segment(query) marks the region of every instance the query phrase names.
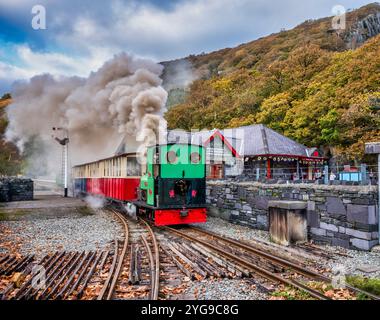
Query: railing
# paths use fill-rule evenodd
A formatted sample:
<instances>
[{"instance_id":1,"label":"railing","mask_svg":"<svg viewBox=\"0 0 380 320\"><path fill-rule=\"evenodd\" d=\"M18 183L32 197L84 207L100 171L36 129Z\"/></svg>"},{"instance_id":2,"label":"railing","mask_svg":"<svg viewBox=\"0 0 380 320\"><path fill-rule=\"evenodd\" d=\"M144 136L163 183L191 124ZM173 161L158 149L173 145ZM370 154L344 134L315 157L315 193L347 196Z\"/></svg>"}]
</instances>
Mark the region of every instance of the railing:
<instances>
[{"instance_id":1,"label":"railing","mask_svg":"<svg viewBox=\"0 0 380 320\"><path fill-rule=\"evenodd\" d=\"M300 183L304 182L308 183L329 184L343 184L351 185L349 184L376 185L378 182L379 176L376 165L363 165L356 167L358 171L346 171L348 168L344 166L338 166L336 165L332 167L318 167L314 168L310 171L307 167L300 166L297 174L297 169L292 167L272 167L271 170L270 175L268 175L268 169L263 167L256 167L246 166L242 174L234 178L238 180L244 180L266 182L273 182L278 181L288 183Z\"/></svg>"}]
</instances>

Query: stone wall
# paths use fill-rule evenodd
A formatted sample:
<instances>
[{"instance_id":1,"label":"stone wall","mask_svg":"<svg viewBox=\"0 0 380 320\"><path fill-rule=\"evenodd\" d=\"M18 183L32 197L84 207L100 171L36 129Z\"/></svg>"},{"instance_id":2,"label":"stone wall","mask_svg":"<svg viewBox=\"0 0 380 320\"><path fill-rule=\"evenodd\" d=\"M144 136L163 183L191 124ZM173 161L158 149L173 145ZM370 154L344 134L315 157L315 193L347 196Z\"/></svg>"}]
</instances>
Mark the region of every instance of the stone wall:
<instances>
[{"instance_id":1,"label":"stone wall","mask_svg":"<svg viewBox=\"0 0 380 320\"><path fill-rule=\"evenodd\" d=\"M268 200L299 200L307 202L307 208L308 232L309 238L317 242L349 248L364 250L369 250L379 243L377 199L377 186L333 186L302 184L264 184L253 182L209 181L207 185L207 202L210 207L210 214L220 217L234 223L244 225L263 230L269 230L268 211Z\"/></svg>"},{"instance_id":2,"label":"stone wall","mask_svg":"<svg viewBox=\"0 0 380 320\"><path fill-rule=\"evenodd\" d=\"M16 178L9 177L5 178L0 178L0 202L18 201L22 201L33 200L33 182L31 179L21 178Z\"/></svg>"}]
</instances>

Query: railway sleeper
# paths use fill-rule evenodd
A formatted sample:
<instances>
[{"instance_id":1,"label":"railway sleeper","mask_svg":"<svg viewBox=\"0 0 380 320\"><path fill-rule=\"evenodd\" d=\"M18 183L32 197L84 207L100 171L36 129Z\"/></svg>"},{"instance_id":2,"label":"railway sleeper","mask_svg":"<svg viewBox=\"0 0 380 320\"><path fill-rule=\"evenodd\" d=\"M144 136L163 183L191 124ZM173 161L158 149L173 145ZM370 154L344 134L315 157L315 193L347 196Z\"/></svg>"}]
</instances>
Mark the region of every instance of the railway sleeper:
<instances>
[{"instance_id":1,"label":"railway sleeper","mask_svg":"<svg viewBox=\"0 0 380 320\"><path fill-rule=\"evenodd\" d=\"M208 274L200 268L195 263L190 260L184 255L175 247L175 243L167 243L168 247L181 259L187 264L192 267L192 269L204 278L207 278Z\"/></svg>"},{"instance_id":2,"label":"railway sleeper","mask_svg":"<svg viewBox=\"0 0 380 320\"><path fill-rule=\"evenodd\" d=\"M182 245L188 253L192 254L195 256L200 258L200 262L204 267L205 269L210 271L210 273L215 275L216 277L221 278L225 278L226 276L225 271L217 268L207 259L208 257L202 253L197 251L191 250L191 249L187 244L183 243Z\"/></svg>"},{"instance_id":3,"label":"railway sleeper","mask_svg":"<svg viewBox=\"0 0 380 320\"><path fill-rule=\"evenodd\" d=\"M231 273L236 276L240 278L244 276L248 276L250 272L242 270L241 269L240 267L233 264L214 253L210 250L202 246L197 244L192 243L190 244L193 249L197 250L210 257L220 266L224 268L228 271L228 275Z\"/></svg>"}]
</instances>

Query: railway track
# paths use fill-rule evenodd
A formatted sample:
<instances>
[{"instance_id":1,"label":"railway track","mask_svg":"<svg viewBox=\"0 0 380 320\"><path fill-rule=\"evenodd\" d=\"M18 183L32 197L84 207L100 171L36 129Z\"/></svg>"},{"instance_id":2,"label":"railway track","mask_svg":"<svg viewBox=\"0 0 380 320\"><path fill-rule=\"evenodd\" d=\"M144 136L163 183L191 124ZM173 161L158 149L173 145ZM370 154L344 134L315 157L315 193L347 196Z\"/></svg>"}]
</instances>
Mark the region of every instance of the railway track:
<instances>
[{"instance_id":1,"label":"railway track","mask_svg":"<svg viewBox=\"0 0 380 320\"><path fill-rule=\"evenodd\" d=\"M91 278L95 273L100 272L99 263L101 259L106 259L109 253L108 251L90 252L57 252L47 255L35 261L34 256L19 257L15 256L7 256L1 259L0 270L0 275L4 279L8 279L7 285L0 293L1 300L47 300L80 299L83 295Z\"/></svg>"},{"instance_id":2,"label":"railway track","mask_svg":"<svg viewBox=\"0 0 380 320\"><path fill-rule=\"evenodd\" d=\"M125 299L144 299L157 300L159 291L160 260L158 244L154 233L150 225L143 220L134 221L130 219L128 220L124 215L117 211L113 210L113 213L117 216L124 226L124 241L121 247L115 242L115 252L118 252L114 257L111 267L102 289L96 300Z\"/></svg>"},{"instance_id":3,"label":"railway track","mask_svg":"<svg viewBox=\"0 0 380 320\"><path fill-rule=\"evenodd\" d=\"M46 255L38 260L33 256L6 255L0 257L0 299L5 300L100 300L123 299L127 296L131 298L157 300L159 291L160 259L157 240L149 224L142 220L137 222L129 221L119 212L113 211L124 226L124 241L115 240L114 250L108 251L78 252L57 252Z\"/></svg>"},{"instance_id":4,"label":"railway track","mask_svg":"<svg viewBox=\"0 0 380 320\"><path fill-rule=\"evenodd\" d=\"M162 284L166 283L165 277L169 278L167 283L180 282L178 273L190 280L201 280L208 277L217 278L240 278L258 276L273 285L283 284L306 292L315 299L322 300L330 299L322 293L308 286L309 281L320 281L329 284L331 279L317 271L311 269L303 263L292 261L278 254L264 249L260 246L242 242L208 231L190 226L180 230L170 227L162 227L157 230L165 231L156 233L160 239L160 246L149 221L128 219L118 211L112 211L124 226L124 241L115 240L114 250L86 252L56 252L37 259L32 255L27 256L11 255L0 256L0 300L79 300L144 299L157 300L160 292L160 257L164 262L162 269ZM363 294L374 300L380 300L380 297L348 285L347 288L354 292ZM40 280L36 281L36 267L44 271L44 286L39 286ZM175 290L182 285L178 283L171 289ZM2 279L7 279L6 286L2 285Z\"/></svg>"},{"instance_id":5,"label":"railway track","mask_svg":"<svg viewBox=\"0 0 380 320\"><path fill-rule=\"evenodd\" d=\"M162 229L188 240L193 243L197 243L203 247L214 252L226 260L234 263L258 275L267 280L293 287L308 293L312 297L319 300L326 300L330 299L319 291L309 287L305 284L309 281L319 281L331 283L331 279L324 275L310 269L300 263L295 263L276 255L264 251L259 248L201 229L193 227L188 227L185 231L176 229L169 227L162 227ZM374 300L379 300L379 297L354 287L347 285L347 288L354 292L364 294Z\"/></svg>"}]
</instances>

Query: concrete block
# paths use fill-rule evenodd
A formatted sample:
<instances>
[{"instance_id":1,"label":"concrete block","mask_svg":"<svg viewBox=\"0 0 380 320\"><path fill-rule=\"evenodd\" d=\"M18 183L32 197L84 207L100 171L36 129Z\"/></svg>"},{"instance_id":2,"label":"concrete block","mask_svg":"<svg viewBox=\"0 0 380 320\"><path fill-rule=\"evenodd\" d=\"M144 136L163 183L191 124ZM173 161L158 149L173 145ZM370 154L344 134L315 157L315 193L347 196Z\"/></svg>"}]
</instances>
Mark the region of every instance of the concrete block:
<instances>
[{"instance_id":1,"label":"concrete block","mask_svg":"<svg viewBox=\"0 0 380 320\"><path fill-rule=\"evenodd\" d=\"M316 243L326 244L331 245L332 243L332 238L327 237L323 236L316 235L312 235L311 239L312 238Z\"/></svg>"},{"instance_id":2,"label":"concrete block","mask_svg":"<svg viewBox=\"0 0 380 320\"><path fill-rule=\"evenodd\" d=\"M268 207L273 208L278 208L290 210L300 210L307 209L307 202L301 201L281 201L273 200L268 202Z\"/></svg>"},{"instance_id":3,"label":"concrete block","mask_svg":"<svg viewBox=\"0 0 380 320\"><path fill-rule=\"evenodd\" d=\"M347 220L350 222L356 222L364 224L375 224L376 222L375 206L360 205L348 204L347 211Z\"/></svg>"},{"instance_id":4,"label":"concrete block","mask_svg":"<svg viewBox=\"0 0 380 320\"><path fill-rule=\"evenodd\" d=\"M376 214L376 207L374 206L369 206L368 211L368 224L378 224L378 218Z\"/></svg>"},{"instance_id":5,"label":"concrete block","mask_svg":"<svg viewBox=\"0 0 380 320\"><path fill-rule=\"evenodd\" d=\"M346 232L346 228L344 227L339 226L338 229L339 233L345 234Z\"/></svg>"},{"instance_id":6,"label":"concrete block","mask_svg":"<svg viewBox=\"0 0 380 320\"><path fill-rule=\"evenodd\" d=\"M307 210L310 211L315 211L316 205L314 201L308 201L307 206Z\"/></svg>"},{"instance_id":7,"label":"concrete block","mask_svg":"<svg viewBox=\"0 0 380 320\"><path fill-rule=\"evenodd\" d=\"M374 239L372 240L379 239L379 233L377 232L372 232L372 239Z\"/></svg>"},{"instance_id":8,"label":"concrete block","mask_svg":"<svg viewBox=\"0 0 380 320\"><path fill-rule=\"evenodd\" d=\"M372 238L372 233L360 231L348 228L346 230L346 234L352 236L356 238L358 238L366 240L371 240Z\"/></svg>"},{"instance_id":9,"label":"concrete block","mask_svg":"<svg viewBox=\"0 0 380 320\"><path fill-rule=\"evenodd\" d=\"M268 216L264 215L258 215L257 218L257 222L259 225L266 226L267 228L268 224Z\"/></svg>"},{"instance_id":10,"label":"concrete block","mask_svg":"<svg viewBox=\"0 0 380 320\"><path fill-rule=\"evenodd\" d=\"M328 213L332 215L346 215L346 208L342 200L343 199L341 199L337 197L327 197L326 200L326 208Z\"/></svg>"},{"instance_id":11,"label":"concrete block","mask_svg":"<svg viewBox=\"0 0 380 320\"><path fill-rule=\"evenodd\" d=\"M320 228L323 229L334 232L338 232L339 231L337 226L336 226L332 224L328 224L324 222L321 222L320 224Z\"/></svg>"},{"instance_id":12,"label":"concrete block","mask_svg":"<svg viewBox=\"0 0 380 320\"><path fill-rule=\"evenodd\" d=\"M314 211L308 211L307 214L307 218L308 226L311 227L315 228L319 228L320 224L320 218L318 213Z\"/></svg>"},{"instance_id":13,"label":"concrete block","mask_svg":"<svg viewBox=\"0 0 380 320\"><path fill-rule=\"evenodd\" d=\"M240 215L240 212L236 210L232 210L231 213L231 215L238 216Z\"/></svg>"},{"instance_id":14,"label":"concrete block","mask_svg":"<svg viewBox=\"0 0 380 320\"><path fill-rule=\"evenodd\" d=\"M348 249L350 246L350 242L349 240L345 240L337 238L333 238L332 240L332 244L333 246L337 246L341 247L346 248Z\"/></svg>"},{"instance_id":15,"label":"concrete block","mask_svg":"<svg viewBox=\"0 0 380 320\"><path fill-rule=\"evenodd\" d=\"M371 241L359 239L354 238L350 240L353 247L363 250L368 251L372 249L372 247L376 246L378 243L378 241Z\"/></svg>"},{"instance_id":16,"label":"concrete block","mask_svg":"<svg viewBox=\"0 0 380 320\"><path fill-rule=\"evenodd\" d=\"M326 236L326 230L318 228L311 228L310 231L312 234L319 236Z\"/></svg>"},{"instance_id":17,"label":"concrete block","mask_svg":"<svg viewBox=\"0 0 380 320\"><path fill-rule=\"evenodd\" d=\"M226 199L230 200L234 199L233 195L230 194L226 194Z\"/></svg>"}]
</instances>

